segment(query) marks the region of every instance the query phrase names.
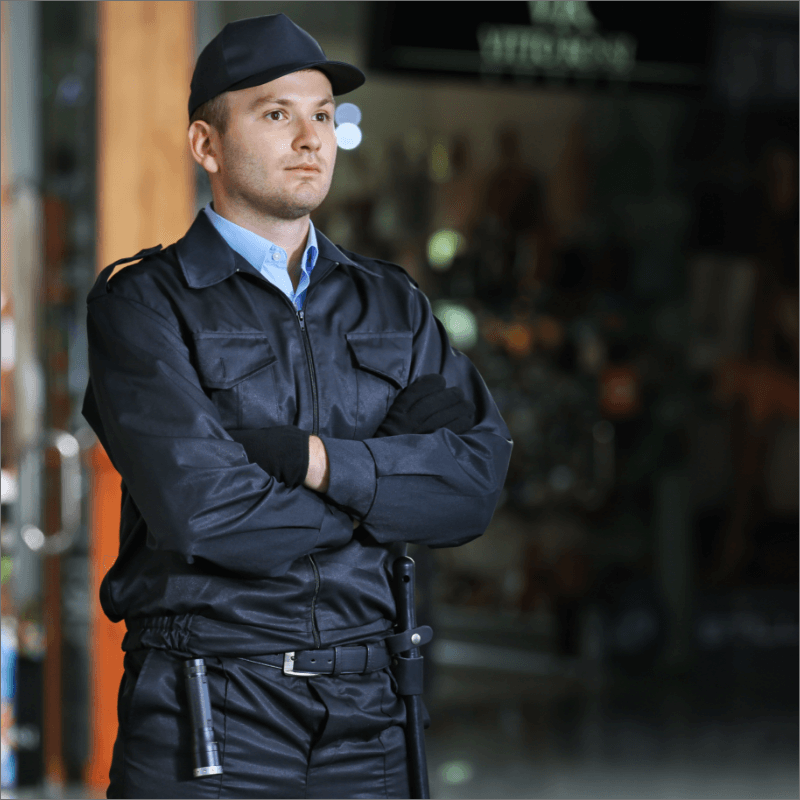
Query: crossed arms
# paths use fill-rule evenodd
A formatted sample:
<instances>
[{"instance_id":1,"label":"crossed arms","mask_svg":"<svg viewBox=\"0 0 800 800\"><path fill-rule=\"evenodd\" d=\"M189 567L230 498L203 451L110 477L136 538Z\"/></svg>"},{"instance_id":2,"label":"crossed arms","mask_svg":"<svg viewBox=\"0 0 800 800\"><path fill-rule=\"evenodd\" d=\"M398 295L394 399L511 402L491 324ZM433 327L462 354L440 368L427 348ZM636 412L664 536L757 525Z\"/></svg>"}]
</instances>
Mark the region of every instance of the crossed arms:
<instances>
[{"instance_id":1,"label":"crossed arms","mask_svg":"<svg viewBox=\"0 0 800 800\"><path fill-rule=\"evenodd\" d=\"M291 488L302 485L309 489L323 493L329 489L330 465L324 442L317 436L311 435L292 425L258 429L230 430L232 438L243 445L250 460ZM427 434L444 427L462 435L474 426L475 405L465 398L462 390L458 387L446 388L445 379L439 374L428 374L419 378L400 391L374 436L379 437L407 434ZM359 524L354 520L354 528Z\"/></svg>"},{"instance_id":2,"label":"crossed arms","mask_svg":"<svg viewBox=\"0 0 800 800\"><path fill-rule=\"evenodd\" d=\"M504 481L512 444L506 428L483 381L466 357L450 349L444 330L427 307L420 311L408 388L421 376L435 373L462 390L475 408L475 424L462 435L444 426L426 435L401 433L360 441L318 436L326 455L312 439L309 466L300 484L290 488L252 460L243 446L223 427L215 407L200 384L187 347L175 323L143 303L113 291L90 301L87 322L90 380L82 410L123 479L148 529L148 546L173 552L190 562L199 557L246 576L281 575L298 556L345 544L352 538L354 519L379 542L406 541L438 546L456 546L480 535L489 523Z\"/></svg>"}]
</instances>

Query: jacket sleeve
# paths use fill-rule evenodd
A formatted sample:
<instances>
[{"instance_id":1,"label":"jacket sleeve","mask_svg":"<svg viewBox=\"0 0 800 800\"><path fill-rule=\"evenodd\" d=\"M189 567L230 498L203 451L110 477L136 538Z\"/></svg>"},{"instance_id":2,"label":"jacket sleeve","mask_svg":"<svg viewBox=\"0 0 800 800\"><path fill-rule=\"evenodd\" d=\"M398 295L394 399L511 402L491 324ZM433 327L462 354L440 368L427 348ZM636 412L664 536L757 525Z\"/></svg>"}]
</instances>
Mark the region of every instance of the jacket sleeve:
<instances>
[{"instance_id":1,"label":"jacket sleeve","mask_svg":"<svg viewBox=\"0 0 800 800\"><path fill-rule=\"evenodd\" d=\"M474 428L460 436L446 428L427 434L411 434L355 441L321 436L328 452L330 480L327 496L336 505L362 520L363 528L381 543L400 541L442 547L461 545L481 535L488 527L500 496L508 469L513 443L508 429L483 379L467 356L451 347L446 330L432 312L428 298L417 287L413 291L417 321L414 332L409 383L424 374L439 372L450 386L459 386L477 408Z\"/></svg>"},{"instance_id":2,"label":"jacket sleeve","mask_svg":"<svg viewBox=\"0 0 800 800\"><path fill-rule=\"evenodd\" d=\"M352 538L352 520L320 495L304 487L290 489L247 460L244 448L230 437L222 425L216 409L203 390L183 339L175 326L142 303L108 292L88 302L87 330L90 379L82 413L97 434L146 523L148 547L175 552L190 562L201 557L223 568L255 577L281 575L296 558L319 549L344 545Z\"/></svg>"}]
</instances>

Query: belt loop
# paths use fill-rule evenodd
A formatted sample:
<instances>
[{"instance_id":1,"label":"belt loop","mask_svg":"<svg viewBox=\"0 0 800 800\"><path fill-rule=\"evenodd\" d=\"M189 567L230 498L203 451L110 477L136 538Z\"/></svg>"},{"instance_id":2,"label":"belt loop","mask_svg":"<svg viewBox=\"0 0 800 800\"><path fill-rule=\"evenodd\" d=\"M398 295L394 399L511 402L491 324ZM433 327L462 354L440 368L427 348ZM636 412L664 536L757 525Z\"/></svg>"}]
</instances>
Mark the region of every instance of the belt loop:
<instances>
[{"instance_id":1,"label":"belt loop","mask_svg":"<svg viewBox=\"0 0 800 800\"><path fill-rule=\"evenodd\" d=\"M334 659L333 670L332 675L340 675L343 666L342 651L341 645L333 647Z\"/></svg>"},{"instance_id":2,"label":"belt loop","mask_svg":"<svg viewBox=\"0 0 800 800\"><path fill-rule=\"evenodd\" d=\"M371 669L374 657L376 654L377 649L375 645L371 643L367 643L365 646L367 651L366 656L366 662L364 670L366 674L374 670Z\"/></svg>"}]
</instances>

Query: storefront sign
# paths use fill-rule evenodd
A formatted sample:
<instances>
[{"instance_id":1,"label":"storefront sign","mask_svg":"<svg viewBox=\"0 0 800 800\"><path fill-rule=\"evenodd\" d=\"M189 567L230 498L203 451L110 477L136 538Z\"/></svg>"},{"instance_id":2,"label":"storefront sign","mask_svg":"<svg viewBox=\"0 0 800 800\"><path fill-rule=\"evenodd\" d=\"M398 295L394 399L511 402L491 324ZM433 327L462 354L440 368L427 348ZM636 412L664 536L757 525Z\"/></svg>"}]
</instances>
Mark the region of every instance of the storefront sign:
<instances>
[{"instance_id":1,"label":"storefront sign","mask_svg":"<svg viewBox=\"0 0 800 800\"><path fill-rule=\"evenodd\" d=\"M705 2L681 3L656 2L556 2L537 0L530 2L417 3L385 2L371 4L368 67L377 71L529 82L586 85L628 85L639 88L667 88L693 92L704 89L718 4Z\"/></svg>"},{"instance_id":2,"label":"storefront sign","mask_svg":"<svg viewBox=\"0 0 800 800\"><path fill-rule=\"evenodd\" d=\"M608 75L614 77L630 75L635 63L636 39L628 33L605 34L598 32L598 23L586 2L529 2L531 26L483 24L479 26L477 33L482 69L509 69L516 72L572 73L589 76Z\"/></svg>"}]
</instances>

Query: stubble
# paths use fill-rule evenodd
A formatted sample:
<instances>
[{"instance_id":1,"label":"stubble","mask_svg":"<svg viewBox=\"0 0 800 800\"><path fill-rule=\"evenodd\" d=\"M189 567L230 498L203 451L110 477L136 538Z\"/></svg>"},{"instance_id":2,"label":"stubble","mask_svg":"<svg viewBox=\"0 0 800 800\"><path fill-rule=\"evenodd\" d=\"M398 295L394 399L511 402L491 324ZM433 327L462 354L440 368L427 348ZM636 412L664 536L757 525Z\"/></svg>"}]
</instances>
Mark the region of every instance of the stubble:
<instances>
[{"instance_id":1,"label":"stubble","mask_svg":"<svg viewBox=\"0 0 800 800\"><path fill-rule=\"evenodd\" d=\"M237 205L246 207L258 215L286 220L294 220L308 215L320 205L327 195L331 184L332 170L325 176L316 176L310 180L299 180L293 177L288 180L270 181L259 158L251 152L242 149L234 142L228 141L223 144L224 152L224 162L228 167L228 192L231 199Z\"/></svg>"}]
</instances>

